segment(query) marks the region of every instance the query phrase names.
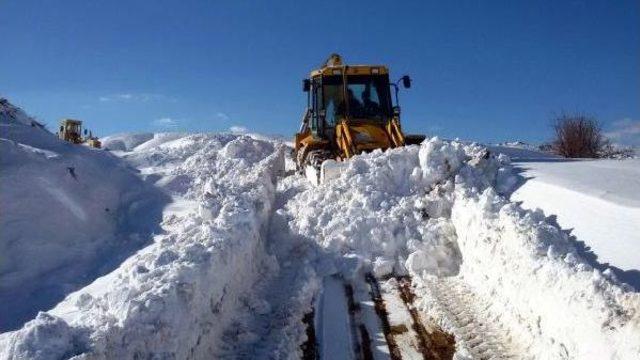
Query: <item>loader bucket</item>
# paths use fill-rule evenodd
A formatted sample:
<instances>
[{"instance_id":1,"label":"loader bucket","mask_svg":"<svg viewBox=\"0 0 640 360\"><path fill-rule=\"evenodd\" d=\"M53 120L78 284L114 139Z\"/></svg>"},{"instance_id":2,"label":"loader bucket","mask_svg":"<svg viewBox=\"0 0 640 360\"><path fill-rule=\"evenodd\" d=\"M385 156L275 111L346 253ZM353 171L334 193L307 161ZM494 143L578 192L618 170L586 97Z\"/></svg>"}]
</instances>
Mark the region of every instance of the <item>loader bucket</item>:
<instances>
[{"instance_id":1,"label":"loader bucket","mask_svg":"<svg viewBox=\"0 0 640 360\"><path fill-rule=\"evenodd\" d=\"M419 145L426 139L426 135L418 134L406 134L405 137L405 144L408 145Z\"/></svg>"},{"instance_id":2,"label":"loader bucket","mask_svg":"<svg viewBox=\"0 0 640 360\"><path fill-rule=\"evenodd\" d=\"M322 184L328 183L335 179L339 177L340 175L349 165L345 162L340 162L330 159L322 162L320 169L310 166L305 167L305 175L307 178L313 185L318 186Z\"/></svg>"}]
</instances>

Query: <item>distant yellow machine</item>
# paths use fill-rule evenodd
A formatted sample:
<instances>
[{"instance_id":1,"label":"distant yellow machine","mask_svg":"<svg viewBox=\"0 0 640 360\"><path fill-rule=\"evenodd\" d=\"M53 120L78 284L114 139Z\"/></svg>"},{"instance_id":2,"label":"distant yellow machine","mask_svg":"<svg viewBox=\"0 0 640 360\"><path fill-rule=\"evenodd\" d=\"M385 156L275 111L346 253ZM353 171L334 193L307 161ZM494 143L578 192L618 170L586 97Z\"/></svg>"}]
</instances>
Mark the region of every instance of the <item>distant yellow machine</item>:
<instances>
[{"instance_id":1,"label":"distant yellow machine","mask_svg":"<svg viewBox=\"0 0 640 360\"><path fill-rule=\"evenodd\" d=\"M85 129L84 132L85 138L82 137L82 121L73 119L62 119L60 122L59 130L57 134L60 139L66 141L70 142L74 144L80 144L85 143L89 146L95 148L101 148L101 143L99 139Z\"/></svg>"},{"instance_id":2,"label":"distant yellow machine","mask_svg":"<svg viewBox=\"0 0 640 360\"><path fill-rule=\"evenodd\" d=\"M298 171L305 174L311 182L317 184L322 183L338 175L343 167L340 162L360 153L380 149L388 149L421 142L425 137L421 135L405 136L401 130L400 119L400 108L398 102L398 82L406 88L411 88L411 78L405 75L396 83L390 83L388 67L381 65L345 65L339 54L332 54L322 67L311 72L310 78L303 81L303 90L308 93L308 103L299 132L295 136L294 154ZM391 88L395 90L395 106L392 101Z\"/></svg>"}]
</instances>

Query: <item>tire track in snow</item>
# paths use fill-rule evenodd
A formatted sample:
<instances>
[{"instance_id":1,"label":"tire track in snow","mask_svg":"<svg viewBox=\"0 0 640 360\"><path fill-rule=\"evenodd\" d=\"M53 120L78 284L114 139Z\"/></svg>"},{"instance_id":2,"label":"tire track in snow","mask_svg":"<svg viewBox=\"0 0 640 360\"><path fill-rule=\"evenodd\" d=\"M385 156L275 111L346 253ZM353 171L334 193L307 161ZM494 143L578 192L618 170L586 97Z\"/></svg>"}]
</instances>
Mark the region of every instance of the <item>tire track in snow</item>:
<instances>
[{"instance_id":1,"label":"tire track in snow","mask_svg":"<svg viewBox=\"0 0 640 360\"><path fill-rule=\"evenodd\" d=\"M323 287L319 296L318 301L315 301L316 306L316 317L318 345L320 355L320 359L357 359L357 337L353 330L354 325L350 318L347 301L347 295L345 291L344 281L341 276L334 275L324 277L323 282Z\"/></svg>"},{"instance_id":2,"label":"tire track in snow","mask_svg":"<svg viewBox=\"0 0 640 360\"><path fill-rule=\"evenodd\" d=\"M385 310L378 312L379 319L383 326L389 347L391 359L451 359L455 357L467 359L516 359L523 358L522 354L526 354L522 347L501 324L498 316L493 316L487 310L487 305L477 298L460 278L423 278L413 281L409 276L392 278L380 282L369 274L366 281L377 291L372 291L372 297L377 303L377 308Z\"/></svg>"},{"instance_id":3,"label":"tire track in snow","mask_svg":"<svg viewBox=\"0 0 640 360\"><path fill-rule=\"evenodd\" d=\"M398 360L402 359L401 353L392 333L391 329L391 325L389 321L388 314L384 300L382 299L380 287L378 281L371 273L366 274L365 278L370 287L371 297L375 304L375 309L381 323L385 338L389 349L390 357L393 360Z\"/></svg>"},{"instance_id":4,"label":"tire track in snow","mask_svg":"<svg viewBox=\"0 0 640 360\"><path fill-rule=\"evenodd\" d=\"M439 360L452 359L455 352L455 343L453 335L445 332L433 324L426 322L424 318L420 316L414 304L414 300L416 296L413 291L411 285L411 279L408 277L397 277L397 285L400 292L400 296L404 302L410 314L413 321L413 328L417 335L421 351L426 359L432 359Z\"/></svg>"},{"instance_id":5,"label":"tire track in snow","mask_svg":"<svg viewBox=\"0 0 640 360\"><path fill-rule=\"evenodd\" d=\"M392 277L379 283L382 299L387 310L386 314L390 327L390 334L398 348L399 357L403 359L420 359L429 360L452 359L455 351L455 344L453 340L453 336L442 331L437 325L427 322L421 317L413 303L415 296L410 287L409 277Z\"/></svg>"},{"instance_id":6,"label":"tire track in snow","mask_svg":"<svg viewBox=\"0 0 640 360\"><path fill-rule=\"evenodd\" d=\"M373 355L371 349L371 340L369 332L364 324L360 320L360 304L355 301L353 286L349 283L345 282L344 287L347 300L351 330L353 338L358 340L354 342L354 350L358 358L365 360L373 360Z\"/></svg>"},{"instance_id":7,"label":"tire track in snow","mask_svg":"<svg viewBox=\"0 0 640 360\"><path fill-rule=\"evenodd\" d=\"M323 280L323 288L314 301L312 312L306 314L303 321L307 327L306 332L313 336L307 336L307 340L300 347L303 359L349 359L376 360L401 359L392 337L387 336L389 332L389 327L385 325L386 317L379 317L384 306L377 283L373 277L369 275L365 278L359 278L349 281L338 275L328 275ZM391 352L387 342L384 337L391 340ZM316 315L311 319L311 313Z\"/></svg>"},{"instance_id":8,"label":"tire track in snow","mask_svg":"<svg viewBox=\"0 0 640 360\"><path fill-rule=\"evenodd\" d=\"M313 297L320 285L319 280L311 264L318 255L312 244L282 231L282 216L278 212L290 198L296 195L301 189L297 187L287 189L278 184L274 206L264 247L267 254L261 274L244 299L244 310L237 318L235 324L225 331L224 347L211 354L213 358L246 359L266 358L273 359L289 359L299 355L304 359L317 359L317 352L314 327L315 315L311 308ZM303 342L311 347L302 347Z\"/></svg>"},{"instance_id":9,"label":"tire track in snow","mask_svg":"<svg viewBox=\"0 0 640 360\"><path fill-rule=\"evenodd\" d=\"M304 343L300 347L302 354L301 359L306 360L316 360L318 357L317 341L315 331L315 310L314 309L304 315L302 321L305 326L306 330L305 331L307 338Z\"/></svg>"},{"instance_id":10,"label":"tire track in snow","mask_svg":"<svg viewBox=\"0 0 640 360\"><path fill-rule=\"evenodd\" d=\"M487 306L465 285L463 281L455 277L445 278L428 277L415 280L413 282L421 298L416 301L422 315L434 319L447 331L455 336L457 352L473 359L520 359L522 352L519 346L499 322L499 317L493 316L487 312Z\"/></svg>"}]
</instances>

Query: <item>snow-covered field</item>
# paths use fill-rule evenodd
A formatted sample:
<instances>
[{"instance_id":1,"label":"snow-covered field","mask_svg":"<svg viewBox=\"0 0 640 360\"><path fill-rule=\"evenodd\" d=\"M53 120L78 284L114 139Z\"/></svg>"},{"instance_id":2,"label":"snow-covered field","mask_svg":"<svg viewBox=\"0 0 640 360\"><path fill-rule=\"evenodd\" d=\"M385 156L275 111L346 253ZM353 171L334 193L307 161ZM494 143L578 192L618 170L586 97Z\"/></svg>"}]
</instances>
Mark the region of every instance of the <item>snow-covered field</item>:
<instances>
[{"instance_id":1,"label":"snow-covered field","mask_svg":"<svg viewBox=\"0 0 640 360\"><path fill-rule=\"evenodd\" d=\"M513 146L493 146L492 151L508 154L514 162L515 172L519 174L520 179L517 185L512 191L511 200L521 202L522 207L533 210L537 208L543 209L547 215L552 216L548 221L556 224L574 237L574 244L579 249L579 253L593 265L599 268L610 268L618 278L640 290L640 258L636 249L640 248L640 158L630 159L569 160L531 149L523 148L520 143Z\"/></svg>"},{"instance_id":2,"label":"snow-covered field","mask_svg":"<svg viewBox=\"0 0 640 360\"><path fill-rule=\"evenodd\" d=\"M301 176L282 172L288 151L282 142L268 138L236 134L152 134L112 136L103 142L114 154L61 143L43 130L2 117L3 134L1 158L2 255L17 265L0 273L2 287L14 277L42 279L19 251L33 243L82 251L60 260L52 250L33 254L38 263L57 262L59 272L45 271L51 284L57 279L73 279L88 264L114 264L106 271L87 271L86 283L62 288L63 300L38 304L39 291L15 297L33 315L17 319L0 334L0 359L118 358L298 358L308 354L312 328L320 358L354 358L369 348L373 359L420 356L426 342L422 334L449 333L455 341L455 358L596 359L636 359L640 357L640 294L578 246L583 240L613 265L624 269L623 258L637 269L639 242L629 242L628 256L609 259L607 240L568 236L560 213L555 224L544 202L531 205L545 210L530 211L507 199L523 195L528 183L522 177L526 163L511 164L509 158L477 145L429 139L421 145L371 153L352 158L346 171L330 183L314 188ZM63 195L46 200L47 210L32 216L41 194L22 202L27 211L10 205L32 186L37 176L47 178ZM79 179L91 164L105 173L96 172L73 204L62 199L74 196L78 184L62 185L69 173L54 170L73 161ZM129 222L125 227L101 225L106 201ZM126 247L115 256L95 249L92 233ZM5 188L5 177L19 177L23 168L31 171L13 186ZM606 194L592 197L614 203L617 195L633 203L634 196ZM158 226L141 231L132 226L134 218ZM77 229L82 211L96 225ZM104 187L112 189L104 199L90 191ZM386 304L388 330L377 305ZM65 230L64 236L51 236L56 226ZM137 205L139 195L156 202ZM539 170L540 181L554 172ZM11 297L13 293L0 287L2 296Z\"/></svg>"}]
</instances>

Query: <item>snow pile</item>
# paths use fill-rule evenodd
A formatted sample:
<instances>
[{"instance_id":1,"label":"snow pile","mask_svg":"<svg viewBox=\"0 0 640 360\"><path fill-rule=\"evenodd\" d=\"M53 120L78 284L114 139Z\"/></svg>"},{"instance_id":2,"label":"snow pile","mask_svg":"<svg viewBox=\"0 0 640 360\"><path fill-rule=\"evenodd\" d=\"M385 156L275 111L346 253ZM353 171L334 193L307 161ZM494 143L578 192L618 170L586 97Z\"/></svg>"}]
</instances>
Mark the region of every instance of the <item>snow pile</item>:
<instances>
[{"instance_id":1,"label":"snow pile","mask_svg":"<svg viewBox=\"0 0 640 360\"><path fill-rule=\"evenodd\" d=\"M102 143L102 147L114 151L120 151L127 152L145 150L149 150L166 142L186 137L186 133L172 132L165 132L161 133L128 133L116 134L104 137L100 139ZM290 139L277 135L268 135L244 132L217 133L217 136L226 137L236 137L241 135L266 142L277 143L286 143ZM140 149L136 147L141 146Z\"/></svg>"},{"instance_id":2,"label":"snow pile","mask_svg":"<svg viewBox=\"0 0 640 360\"><path fill-rule=\"evenodd\" d=\"M457 242L463 257L460 276L486 299L490 299L493 312L522 332L521 339L531 339L531 353L538 354L540 358L614 358L627 359L636 358L640 352L640 294L632 292L628 286L620 285L613 277L610 271L601 272L593 268L578 256L567 235L556 227L547 223L541 211L526 211L500 197L491 188L482 192L462 186L457 188L451 218L457 233Z\"/></svg>"},{"instance_id":3,"label":"snow pile","mask_svg":"<svg viewBox=\"0 0 640 360\"><path fill-rule=\"evenodd\" d=\"M20 246L35 253L42 265L1 259L17 269L0 271L3 286L31 271L39 269L33 276L46 279L40 267L61 256L59 272L50 272L51 284L67 276L80 277L75 269L87 269L84 259L108 259L115 270L73 293L48 312L42 312L17 331L0 334L0 359L24 358L53 359L79 356L93 358L209 358L214 357L295 358L306 335L301 319L319 293L327 275L339 273L354 282L369 270L379 277L409 274L417 282L440 288L439 293L422 286L414 288L422 310L445 327L454 323L438 303L449 290L459 299L472 302L473 316L506 332L521 358L637 358L640 351L640 294L617 280L611 271L595 270L578 255L573 241L539 211L527 211L505 199L517 183L509 157L479 145L430 139L419 145L354 156L337 179L315 188L296 175L279 180L284 166L284 145L247 134L149 134L112 136L103 140L122 157L118 159L105 152L60 142L45 130L12 120L2 121L12 140L0 140L0 194L2 198L2 253L19 260ZM5 241L5 231L32 239L44 238L40 226L28 228L27 217L40 215L50 241ZM132 251L114 256L101 248L76 243L87 237L87 244L119 244ZM459 357L470 354L472 340L455 331ZM162 216L161 229L138 230L139 224L157 223L154 213ZM138 197L159 200L171 195L173 202L142 203ZM115 219L105 221L106 205ZM67 247L64 253L55 248L61 244ZM44 211L36 206L45 201ZM31 298L23 294L15 299Z\"/></svg>"},{"instance_id":4,"label":"snow pile","mask_svg":"<svg viewBox=\"0 0 640 360\"><path fill-rule=\"evenodd\" d=\"M104 137L100 139L103 148L114 151L131 151L137 146L154 138L155 134L151 133L142 133L130 134L127 133L123 134L117 134L109 136Z\"/></svg>"},{"instance_id":5,"label":"snow pile","mask_svg":"<svg viewBox=\"0 0 640 360\"><path fill-rule=\"evenodd\" d=\"M251 359L300 359L302 355L300 345L307 340L307 327L301 320L311 311L314 299L322 287L322 264L326 263L325 254L320 251L315 243L289 232L286 217L282 216L284 204L297 194L308 189L309 185L306 179L295 176L288 176L279 181L266 243L267 252L272 260L268 269L263 269L250 294L247 295L241 310L237 312L233 323L224 334L224 350L215 354L218 358Z\"/></svg>"},{"instance_id":6,"label":"snow pile","mask_svg":"<svg viewBox=\"0 0 640 360\"><path fill-rule=\"evenodd\" d=\"M496 158L490 157L484 148L474 145L466 145L456 142L447 142L434 138L423 143L421 147L413 146L390 150L386 152L378 151L355 157L349 163L348 167L338 179L315 189L301 193L286 205L288 222L291 232L315 240L325 249L343 254L351 254L360 260L363 265L371 265L378 277L392 273L403 274L409 269L414 272L426 271L440 275L452 275L457 273L461 259L456 243L455 229L448 220L454 175L459 172L474 172L477 186L509 187L515 180L509 170L508 158L503 156ZM474 169L466 163L473 159Z\"/></svg>"},{"instance_id":7,"label":"snow pile","mask_svg":"<svg viewBox=\"0 0 640 360\"><path fill-rule=\"evenodd\" d=\"M548 222L541 212L528 212L509 202L501 194L508 194L516 183L507 155L496 156L480 146L430 139L420 145L361 155L350 160L347 170L334 182L299 193L288 202L281 214L290 232L317 243L324 251L343 256L332 266L348 277L371 269L377 276L409 273L416 279L438 276L454 276L473 290L483 303L491 305L482 309L484 319L498 319L509 335L519 339L526 353L538 358L584 358L595 355L599 358L635 358L640 351L640 295L614 278L610 271L602 272L593 269L582 260L565 234L556 226ZM460 355L464 355L464 339L458 339Z\"/></svg>"},{"instance_id":8,"label":"snow pile","mask_svg":"<svg viewBox=\"0 0 640 360\"><path fill-rule=\"evenodd\" d=\"M35 121L18 108L4 102L0 108L0 214L0 331L18 328L26 321L33 318L39 310L47 310L64 298L66 294L85 285L114 268L123 260L146 243L151 232L156 231L160 215L158 208L169 200L164 194L143 182L118 159L105 152L63 142L41 127L32 125Z\"/></svg>"},{"instance_id":9,"label":"snow pile","mask_svg":"<svg viewBox=\"0 0 640 360\"><path fill-rule=\"evenodd\" d=\"M261 274L273 271L273 259L264 251L264 240L274 200L276 178L283 166L284 148L244 136L224 135L184 135L180 138L168 139L130 154L129 159L146 164L146 182L157 182L174 195L174 201L164 212L162 227L165 233L154 236L153 243L127 259L114 271L69 296L52 310L42 313L19 330L0 335L0 358L28 358L53 359L85 354L99 358L190 358L204 358L216 353L224 344L223 333L237 317ZM178 179L181 186L168 179Z\"/></svg>"}]
</instances>

